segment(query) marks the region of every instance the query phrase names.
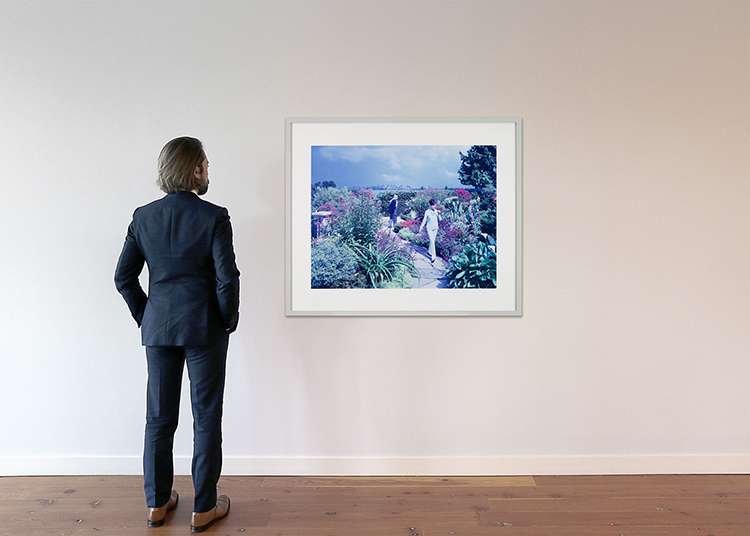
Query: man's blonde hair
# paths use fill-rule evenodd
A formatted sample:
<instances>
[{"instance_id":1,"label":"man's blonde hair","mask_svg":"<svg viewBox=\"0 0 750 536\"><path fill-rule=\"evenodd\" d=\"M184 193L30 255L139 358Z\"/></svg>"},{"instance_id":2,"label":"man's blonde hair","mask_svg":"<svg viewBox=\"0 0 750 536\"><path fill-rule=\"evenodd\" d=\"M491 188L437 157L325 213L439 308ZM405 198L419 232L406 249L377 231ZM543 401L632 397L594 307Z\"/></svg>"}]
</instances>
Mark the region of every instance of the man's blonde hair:
<instances>
[{"instance_id":1,"label":"man's blonde hair","mask_svg":"<svg viewBox=\"0 0 750 536\"><path fill-rule=\"evenodd\" d=\"M172 140L165 145L161 151L158 160L158 173L157 184L161 190L169 194L185 191L197 190L201 185L199 180L195 175L195 168L201 166L206 157L201 140L189 137L181 137Z\"/></svg>"}]
</instances>

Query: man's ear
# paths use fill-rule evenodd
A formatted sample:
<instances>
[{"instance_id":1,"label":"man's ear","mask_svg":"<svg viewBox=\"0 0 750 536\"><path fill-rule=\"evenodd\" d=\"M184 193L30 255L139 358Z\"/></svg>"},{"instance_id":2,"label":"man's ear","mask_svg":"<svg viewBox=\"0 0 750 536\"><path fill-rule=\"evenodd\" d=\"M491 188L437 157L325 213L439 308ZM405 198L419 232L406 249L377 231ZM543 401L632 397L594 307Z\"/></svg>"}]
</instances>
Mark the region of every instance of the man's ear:
<instances>
[{"instance_id":1,"label":"man's ear","mask_svg":"<svg viewBox=\"0 0 750 536\"><path fill-rule=\"evenodd\" d=\"M202 169L201 165L197 165L199 166L196 166L194 173L195 178L201 178L202 174Z\"/></svg>"}]
</instances>

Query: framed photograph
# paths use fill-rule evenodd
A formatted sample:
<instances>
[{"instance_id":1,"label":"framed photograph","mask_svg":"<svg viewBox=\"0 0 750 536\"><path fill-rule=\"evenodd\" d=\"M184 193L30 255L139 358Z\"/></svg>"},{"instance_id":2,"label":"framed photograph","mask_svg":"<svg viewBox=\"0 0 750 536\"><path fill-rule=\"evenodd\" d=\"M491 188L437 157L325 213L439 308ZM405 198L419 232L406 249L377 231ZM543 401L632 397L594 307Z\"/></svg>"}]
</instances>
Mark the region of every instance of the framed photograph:
<instances>
[{"instance_id":1,"label":"framed photograph","mask_svg":"<svg viewBox=\"0 0 750 536\"><path fill-rule=\"evenodd\" d=\"M522 119L335 119L291 118L286 121L287 212L286 217L286 315L317 316L521 316L522 312L522 196Z\"/></svg>"}]
</instances>

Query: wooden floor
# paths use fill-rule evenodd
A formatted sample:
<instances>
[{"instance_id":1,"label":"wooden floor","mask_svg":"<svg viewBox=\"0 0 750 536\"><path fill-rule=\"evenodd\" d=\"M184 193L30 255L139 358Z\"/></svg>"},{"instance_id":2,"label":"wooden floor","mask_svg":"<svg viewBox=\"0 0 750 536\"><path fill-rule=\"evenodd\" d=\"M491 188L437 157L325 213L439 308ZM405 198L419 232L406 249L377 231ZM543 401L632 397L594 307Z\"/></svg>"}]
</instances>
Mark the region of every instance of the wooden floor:
<instances>
[{"instance_id":1,"label":"wooden floor","mask_svg":"<svg viewBox=\"0 0 750 536\"><path fill-rule=\"evenodd\" d=\"M232 508L228 517L215 524L206 535L312 536L540 536L620 536L750 536L750 475L661 476L425 477L221 477L221 492L231 496ZM181 502L162 528L147 529L141 477L127 476L0 478L0 535L66 536L71 535L137 535L160 536L189 534L189 521L192 508L192 487L189 477L177 477L174 487L181 493Z\"/></svg>"}]
</instances>

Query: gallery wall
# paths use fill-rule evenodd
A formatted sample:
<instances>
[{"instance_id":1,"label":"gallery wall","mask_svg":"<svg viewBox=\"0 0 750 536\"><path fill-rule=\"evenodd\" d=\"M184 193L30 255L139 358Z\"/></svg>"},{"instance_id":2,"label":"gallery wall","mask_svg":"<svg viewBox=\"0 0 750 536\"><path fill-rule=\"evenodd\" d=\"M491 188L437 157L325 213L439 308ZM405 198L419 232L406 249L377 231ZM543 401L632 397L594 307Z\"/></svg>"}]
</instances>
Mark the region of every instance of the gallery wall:
<instances>
[{"instance_id":1,"label":"gallery wall","mask_svg":"<svg viewBox=\"0 0 750 536\"><path fill-rule=\"evenodd\" d=\"M240 326L230 342L224 425L225 472L240 474L535 474L635 472L747 472L750 465L750 61L750 4L745 1L440 1L304 1L0 0L0 215L0 355L3 385L0 394L0 474L139 473L144 421L146 368L138 331L113 283L113 271L134 208L161 196L154 184L156 155L165 142L187 134L203 139L211 164L211 189L205 198L230 209L242 286ZM521 117L523 121L523 316L519 318L285 317L285 121L286 117ZM179 472L189 472L191 421L186 391L176 445Z\"/></svg>"}]
</instances>

